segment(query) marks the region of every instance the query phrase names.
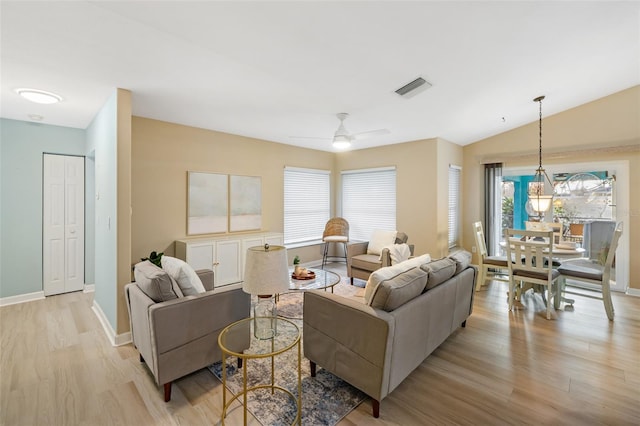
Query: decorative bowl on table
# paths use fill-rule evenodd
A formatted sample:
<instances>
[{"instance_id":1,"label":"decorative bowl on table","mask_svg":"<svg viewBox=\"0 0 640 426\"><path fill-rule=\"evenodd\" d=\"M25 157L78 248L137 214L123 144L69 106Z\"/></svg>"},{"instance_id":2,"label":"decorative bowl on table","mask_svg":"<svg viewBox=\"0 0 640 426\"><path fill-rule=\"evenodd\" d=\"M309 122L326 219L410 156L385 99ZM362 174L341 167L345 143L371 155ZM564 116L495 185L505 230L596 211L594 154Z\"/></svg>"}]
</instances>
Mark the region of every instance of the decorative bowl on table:
<instances>
[{"instance_id":1,"label":"decorative bowl on table","mask_svg":"<svg viewBox=\"0 0 640 426\"><path fill-rule=\"evenodd\" d=\"M294 279L299 280L306 280L315 279L316 277L315 273L305 268L296 268L296 270L292 273L291 277Z\"/></svg>"}]
</instances>

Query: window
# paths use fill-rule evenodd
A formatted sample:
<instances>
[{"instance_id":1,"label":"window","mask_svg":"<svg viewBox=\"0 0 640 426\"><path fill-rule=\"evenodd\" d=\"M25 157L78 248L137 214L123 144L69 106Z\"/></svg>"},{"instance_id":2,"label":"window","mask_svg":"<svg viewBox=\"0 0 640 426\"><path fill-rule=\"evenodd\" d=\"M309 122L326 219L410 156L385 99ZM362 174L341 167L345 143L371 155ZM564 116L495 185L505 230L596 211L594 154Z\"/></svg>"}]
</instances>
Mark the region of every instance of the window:
<instances>
[{"instance_id":1,"label":"window","mask_svg":"<svg viewBox=\"0 0 640 426\"><path fill-rule=\"evenodd\" d=\"M285 245L297 244L321 240L325 225L330 217L330 172L323 170L307 169L286 167L284 171L284 241ZM311 198L308 194L313 194Z\"/></svg>"},{"instance_id":2,"label":"window","mask_svg":"<svg viewBox=\"0 0 640 426\"><path fill-rule=\"evenodd\" d=\"M366 241L370 239L374 229L387 230L396 230L396 167L387 168L367 169L342 172L342 217L349 221L350 239Z\"/></svg>"},{"instance_id":3,"label":"window","mask_svg":"<svg viewBox=\"0 0 640 426\"><path fill-rule=\"evenodd\" d=\"M457 166L449 165L448 194L448 245L449 249L459 246L459 235L460 213L460 182L461 168Z\"/></svg>"}]
</instances>

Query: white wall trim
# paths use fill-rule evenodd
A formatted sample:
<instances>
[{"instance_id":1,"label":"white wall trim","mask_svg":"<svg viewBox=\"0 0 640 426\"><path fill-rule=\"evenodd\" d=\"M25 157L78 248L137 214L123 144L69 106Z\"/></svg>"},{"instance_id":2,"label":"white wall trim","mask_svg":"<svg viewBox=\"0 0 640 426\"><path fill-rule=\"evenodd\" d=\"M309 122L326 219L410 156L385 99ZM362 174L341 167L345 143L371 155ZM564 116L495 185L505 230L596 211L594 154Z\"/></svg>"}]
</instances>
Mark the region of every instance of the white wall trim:
<instances>
[{"instance_id":1,"label":"white wall trim","mask_svg":"<svg viewBox=\"0 0 640 426\"><path fill-rule=\"evenodd\" d=\"M5 306L33 301L45 299L44 291L40 291L36 292L0 298L0 306Z\"/></svg>"},{"instance_id":2,"label":"white wall trim","mask_svg":"<svg viewBox=\"0 0 640 426\"><path fill-rule=\"evenodd\" d=\"M86 283L84 284L83 293L88 293L95 292L95 284L86 284Z\"/></svg>"},{"instance_id":3,"label":"white wall trim","mask_svg":"<svg viewBox=\"0 0 640 426\"><path fill-rule=\"evenodd\" d=\"M640 289L632 288L628 288L626 292L626 295L638 297L640 297Z\"/></svg>"},{"instance_id":4,"label":"white wall trim","mask_svg":"<svg viewBox=\"0 0 640 426\"><path fill-rule=\"evenodd\" d=\"M127 332L119 335L116 334L103 311L97 302L94 300L92 307L93 311L100 322L106 335L112 346L121 346L132 342L131 332Z\"/></svg>"},{"instance_id":5,"label":"white wall trim","mask_svg":"<svg viewBox=\"0 0 640 426\"><path fill-rule=\"evenodd\" d=\"M101 308L98 303L94 300L92 305L92 309L94 313L100 322L107 337L110 342L111 342L112 346L116 346L115 339L115 332L111 326L106 316Z\"/></svg>"}]
</instances>

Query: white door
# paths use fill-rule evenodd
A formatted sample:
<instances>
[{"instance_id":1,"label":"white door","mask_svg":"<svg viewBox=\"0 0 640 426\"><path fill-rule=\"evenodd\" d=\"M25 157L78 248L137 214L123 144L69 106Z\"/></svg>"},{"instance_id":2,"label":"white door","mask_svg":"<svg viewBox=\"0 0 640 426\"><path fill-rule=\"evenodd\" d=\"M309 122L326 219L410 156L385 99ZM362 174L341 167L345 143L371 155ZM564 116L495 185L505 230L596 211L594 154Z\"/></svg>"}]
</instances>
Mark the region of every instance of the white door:
<instances>
[{"instance_id":1,"label":"white door","mask_svg":"<svg viewBox=\"0 0 640 426\"><path fill-rule=\"evenodd\" d=\"M84 285L84 158L69 156L45 154L43 161L43 289L45 295L50 295L74 291L82 290Z\"/></svg>"}]
</instances>

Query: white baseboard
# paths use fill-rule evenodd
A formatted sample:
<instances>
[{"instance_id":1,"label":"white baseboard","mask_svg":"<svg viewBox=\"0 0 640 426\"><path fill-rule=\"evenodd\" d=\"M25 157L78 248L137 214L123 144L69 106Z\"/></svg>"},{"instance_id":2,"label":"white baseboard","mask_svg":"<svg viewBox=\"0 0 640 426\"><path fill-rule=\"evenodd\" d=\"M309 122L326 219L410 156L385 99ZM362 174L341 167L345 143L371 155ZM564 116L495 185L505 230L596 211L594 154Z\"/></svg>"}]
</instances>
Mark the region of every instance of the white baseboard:
<instances>
[{"instance_id":1,"label":"white baseboard","mask_svg":"<svg viewBox=\"0 0 640 426\"><path fill-rule=\"evenodd\" d=\"M116 334L103 311L97 302L94 300L92 307L93 311L100 322L106 335L112 346L121 346L130 343L132 340L131 336L131 332L127 332L119 335Z\"/></svg>"},{"instance_id":2,"label":"white baseboard","mask_svg":"<svg viewBox=\"0 0 640 426\"><path fill-rule=\"evenodd\" d=\"M640 297L640 289L632 288L628 288L626 292L627 295L633 296Z\"/></svg>"},{"instance_id":3,"label":"white baseboard","mask_svg":"<svg viewBox=\"0 0 640 426\"><path fill-rule=\"evenodd\" d=\"M22 303L29 302L37 300L41 300L45 298L44 291L35 292L19 295L6 297L4 298L0 298L0 306L5 306Z\"/></svg>"},{"instance_id":4,"label":"white baseboard","mask_svg":"<svg viewBox=\"0 0 640 426\"><path fill-rule=\"evenodd\" d=\"M83 292L86 293L95 292L95 284L84 284Z\"/></svg>"}]
</instances>

